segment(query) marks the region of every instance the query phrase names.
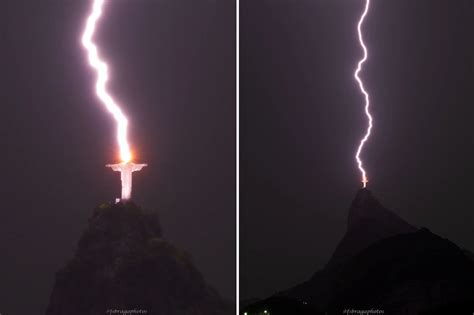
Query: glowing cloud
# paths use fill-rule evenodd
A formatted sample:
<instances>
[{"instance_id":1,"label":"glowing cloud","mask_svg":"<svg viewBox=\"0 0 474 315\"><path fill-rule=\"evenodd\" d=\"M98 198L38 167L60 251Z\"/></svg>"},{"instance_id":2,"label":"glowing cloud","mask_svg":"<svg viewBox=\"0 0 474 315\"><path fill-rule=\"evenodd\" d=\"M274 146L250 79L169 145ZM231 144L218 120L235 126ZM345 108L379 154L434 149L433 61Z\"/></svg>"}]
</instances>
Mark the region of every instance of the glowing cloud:
<instances>
[{"instance_id":1,"label":"glowing cloud","mask_svg":"<svg viewBox=\"0 0 474 315\"><path fill-rule=\"evenodd\" d=\"M364 54L363 58L359 61L358 66L355 72L354 76L358 83L361 91L365 98L365 113L368 119L368 127L365 135L362 139L356 153L355 158L357 162L358 167L362 174L362 180L364 189L367 185L368 180L366 172L363 167L363 163L360 157L360 155L367 140L369 139L373 125L373 119L369 111L370 105L369 93L365 90L364 85L359 75L363 65L368 57L368 51L366 46L363 40L362 32L361 28L368 12L370 4L370 0L366 0L365 9L358 24L358 34L361 47L362 46Z\"/></svg>"},{"instance_id":2,"label":"glowing cloud","mask_svg":"<svg viewBox=\"0 0 474 315\"><path fill-rule=\"evenodd\" d=\"M102 14L103 5L105 0L93 0L93 4L91 13L87 20L85 29L82 38L82 43L88 53L88 57L91 67L95 69L97 73L96 92L98 97L113 116L117 123L117 140L120 150L120 157L123 163L130 162L132 158L129 145L127 139L127 131L128 121L120 107L108 92L106 88L106 84L109 78L107 64L99 58L97 46L95 44L92 40L96 29L97 22Z\"/></svg>"}]
</instances>

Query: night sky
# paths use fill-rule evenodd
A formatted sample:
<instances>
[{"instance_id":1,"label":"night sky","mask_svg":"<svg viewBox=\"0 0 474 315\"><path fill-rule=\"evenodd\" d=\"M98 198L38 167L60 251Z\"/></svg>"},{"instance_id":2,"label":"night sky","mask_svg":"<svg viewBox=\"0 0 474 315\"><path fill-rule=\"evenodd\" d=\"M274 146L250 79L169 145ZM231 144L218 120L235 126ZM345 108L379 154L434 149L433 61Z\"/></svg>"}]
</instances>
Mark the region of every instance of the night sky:
<instances>
[{"instance_id":1,"label":"night sky","mask_svg":"<svg viewBox=\"0 0 474 315\"><path fill-rule=\"evenodd\" d=\"M136 161L149 163L149 167L134 175L134 200L144 208L159 211L165 236L179 247L188 251L208 282L226 297L233 298L235 291L235 2L231 0L115 0L107 2L104 15L99 24L97 38L102 56L109 61L111 78L109 89L123 106L130 119L130 138ZM2 2L1 17L1 117L0 132L2 173L0 184L0 314L44 314L52 287L55 273L72 257L78 240L94 208L100 203L112 200L120 194L120 175L104 166L108 163L119 162L115 136L115 122L98 101L94 93L95 73L89 67L79 39L90 8L91 1L46 0L42 1L17 0Z\"/></svg>"},{"instance_id":2,"label":"night sky","mask_svg":"<svg viewBox=\"0 0 474 315\"><path fill-rule=\"evenodd\" d=\"M348 208L361 184L353 156L366 125L363 110L364 101L353 78L353 71L362 54L355 28L366 1L361 0L241 0L240 60L241 86L240 110L241 132L240 276L241 298L265 297L279 290L286 289L307 279L326 263L344 233ZM374 0L364 28L370 56L362 74L371 95L375 120L374 133L363 155L368 170L369 188L384 205L417 226L424 226L466 248L474 250L473 226L474 222L474 87L474 0Z\"/></svg>"}]
</instances>

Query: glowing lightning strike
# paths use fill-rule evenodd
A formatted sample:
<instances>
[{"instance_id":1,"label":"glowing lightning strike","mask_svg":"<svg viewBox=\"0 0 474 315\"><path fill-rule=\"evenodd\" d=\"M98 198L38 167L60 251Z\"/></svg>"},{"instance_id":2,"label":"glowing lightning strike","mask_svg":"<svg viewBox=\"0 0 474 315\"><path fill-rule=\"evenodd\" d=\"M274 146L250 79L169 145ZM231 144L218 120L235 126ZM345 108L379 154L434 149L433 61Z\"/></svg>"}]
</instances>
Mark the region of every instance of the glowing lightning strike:
<instances>
[{"instance_id":1,"label":"glowing lightning strike","mask_svg":"<svg viewBox=\"0 0 474 315\"><path fill-rule=\"evenodd\" d=\"M96 28L96 24L102 14L103 5L105 0L94 0L91 14L90 15L87 20L86 27L82 39L82 43L88 53L89 61L90 65L97 71L98 78L96 84L96 92L99 99L103 102L107 109L114 117L117 123L117 139L120 150L120 157L123 163L127 163L130 162L132 157L127 139L127 129L128 123L127 119L120 108L115 101L109 94L106 88L106 84L108 80L108 68L106 63L99 59L97 47L92 40Z\"/></svg>"},{"instance_id":2,"label":"glowing lightning strike","mask_svg":"<svg viewBox=\"0 0 474 315\"><path fill-rule=\"evenodd\" d=\"M361 28L369 9L370 4L370 0L366 0L366 4L365 9L360 20L358 24L358 34L361 47L362 46L364 53L363 59L359 61L357 69L354 75L355 78L359 84L361 92L365 95L365 112L369 122L367 131L364 137L361 141L356 154L355 157L358 163L358 167L362 174L363 187L366 188L368 180L365 169L363 167L363 163L360 157L361 152L366 142L370 136L373 125L373 119L370 113L369 109L370 105L369 96L368 92L365 90L364 85L359 75L360 71L362 70L362 66L368 58L368 53L367 48L364 43Z\"/></svg>"}]
</instances>

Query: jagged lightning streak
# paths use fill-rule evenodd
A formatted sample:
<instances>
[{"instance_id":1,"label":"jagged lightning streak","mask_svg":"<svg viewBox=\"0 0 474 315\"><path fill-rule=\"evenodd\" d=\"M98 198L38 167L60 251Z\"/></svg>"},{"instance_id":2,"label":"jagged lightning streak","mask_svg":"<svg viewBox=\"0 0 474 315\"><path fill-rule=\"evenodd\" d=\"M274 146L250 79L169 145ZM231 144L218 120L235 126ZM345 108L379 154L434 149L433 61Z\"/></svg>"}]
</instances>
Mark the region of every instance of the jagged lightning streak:
<instances>
[{"instance_id":1,"label":"jagged lightning streak","mask_svg":"<svg viewBox=\"0 0 474 315\"><path fill-rule=\"evenodd\" d=\"M366 45L364 43L361 29L364 21L367 15L370 5L370 0L366 0L366 4L365 9L358 24L358 34L361 47L362 46L364 53L363 59L360 60L357 68L354 75L355 78L359 84L361 92L365 95L365 113L368 118L368 127L365 135L361 141L356 153L355 157L358 163L358 167L362 174L363 187L366 188L368 180L365 169L363 167L363 163L360 157L361 152L367 140L369 139L373 125L373 120L372 116L369 110L370 104L369 93L365 90L364 85L359 75L363 65L368 57L368 53Z\"/></svg>"},{"instance_id":2,"label":"jagged lightning streak","mask_svg":"<svg viewBox=\"0 0 474 315\"><path fill-rule=\"evenodd\" d=\"M95 44L92 40L92 38L95 32L97 22L102 14L103 5L106 0L93 0L93 4L91 13L87 20L85 29L82 38L82 43L88 53L89 64L97 71L96 93L99 98L113 116L117 123L117 139L120 150L120 157L123 163L130 162L132 157L129 145L127 139L127 131L128 121L119 106L106 89L106 84L108 80L108 68L106 63L99 58L97 46Z\"/></svg>"}]
</instances>

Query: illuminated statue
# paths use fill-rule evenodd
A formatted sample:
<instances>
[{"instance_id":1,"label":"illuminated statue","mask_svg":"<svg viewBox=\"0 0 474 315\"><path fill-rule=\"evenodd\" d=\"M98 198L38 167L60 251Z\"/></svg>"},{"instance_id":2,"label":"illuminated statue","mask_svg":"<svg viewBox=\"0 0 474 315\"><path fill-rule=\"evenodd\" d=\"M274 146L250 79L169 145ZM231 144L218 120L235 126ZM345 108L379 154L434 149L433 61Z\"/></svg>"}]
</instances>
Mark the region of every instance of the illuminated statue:
<instances>
[{"instance_id":1,"label":"illuminated statue","mask_svg":"<svg viewBox=\"0 0 474 315\"><path fill-rule=\"evenodd\" d=\"M114 164L107 164L106 167L110 167L113 171L117 171L121 172L121 176L122 190L121 200L131 200L132 184L132 173L136 171L140 171L142 168L147 166L147 164L137 164L130 162L126 163Z\"/></svg>"}]
</instances>

